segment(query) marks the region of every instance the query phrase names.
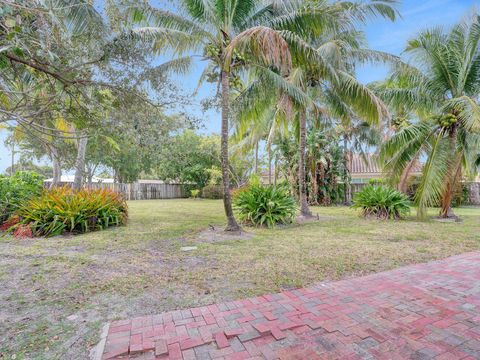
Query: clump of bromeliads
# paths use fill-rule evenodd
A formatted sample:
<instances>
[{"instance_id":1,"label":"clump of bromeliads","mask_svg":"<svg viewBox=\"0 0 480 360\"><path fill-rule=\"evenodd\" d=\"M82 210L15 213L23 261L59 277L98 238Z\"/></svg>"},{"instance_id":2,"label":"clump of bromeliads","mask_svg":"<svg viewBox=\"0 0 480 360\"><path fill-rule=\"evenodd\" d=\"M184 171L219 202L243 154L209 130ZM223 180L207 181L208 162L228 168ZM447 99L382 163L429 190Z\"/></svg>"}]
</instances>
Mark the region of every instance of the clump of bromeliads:
<instances>
[{"instance_id":1,"label":"clump of bromeliads","mask_svg":"<svg viewBox=\"0 0 480 360\"><path fill-rule=\"evenodd\" d=\"M283 185L262 185L257 179L252 178L249 184L237 190L233 194L233 201L234 207L240 219L244 224L252 226L266 226L270 228L275 226L292 223L297 210L297 206L295 200L290 194L288 187Z\"/></svg>"},{"instance_id":2,"label":"clump of bromeliads","mask_svg":"<svg viewBox=\"0 0 480 360\"><path fill-rule=\"evenodd\" d=\"M410 211L410 201L406 195L392 188L378 184L369 184L354 196L352 208L361 209L363 217L368 217L387 220L388 219L398 220L408 215Z\"/></svg>"},{"instance_id":3,"label":"clump of bromeliads","mask_svg":"<svg viewBox=\"0 0 480 360\"><path fill-rule=\"evenodd\" d=\"M49 236L60 235L66 233L82 233L104 229L110 226L126 225L128 214L127 205L123 196L109 189L83 189L76 191L68 187L61 187L48 190L43 188L42 183L36 180L29 187L22 183L20 187L31 189L28 195L12 198L11 195L16 192L9 192L3 191L8 187L5 179L0 179L0 189L2 197L0 204L3 210L8 210L7 215L0 219L0 230L7 231L18 237ZM19 184L8 184L11 189ZM17 201L21 198L22 202Z\"/></svg>"}]
</instances>

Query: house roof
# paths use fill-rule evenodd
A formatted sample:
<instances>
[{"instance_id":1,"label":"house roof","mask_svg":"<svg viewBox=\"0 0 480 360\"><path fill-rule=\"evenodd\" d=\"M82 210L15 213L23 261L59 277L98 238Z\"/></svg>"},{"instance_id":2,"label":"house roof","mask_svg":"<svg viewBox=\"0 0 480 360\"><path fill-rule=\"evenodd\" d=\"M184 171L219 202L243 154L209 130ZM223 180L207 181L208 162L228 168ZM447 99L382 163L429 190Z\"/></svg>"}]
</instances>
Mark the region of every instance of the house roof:
<instances>
[{"instance_id":1,"label":"house roof","mask_svg":"<svg viewBox=\"0 0 480 360\"><path fill-rule=\"evenodd\" d=\"M359 154L353 153L351 159L351 163L350 170L352 174L359 173L382 173L382 170L379 165L374 158L372 154L365 154L365 157Z\"/></svg>"},{"instance_id":2,"label":"house roof","mask_svg":"<svg viewBox=\"0 0 480 360\"><path fill-rule=\"evenodd\" d=\"M377 160L374 154L368 154L362 155L357 153L353 153L351 160L351 174L382 174L383 170ZM422 169L422 164L417 160L410 173L421 173Z\"/></svg>"}]
</instances>

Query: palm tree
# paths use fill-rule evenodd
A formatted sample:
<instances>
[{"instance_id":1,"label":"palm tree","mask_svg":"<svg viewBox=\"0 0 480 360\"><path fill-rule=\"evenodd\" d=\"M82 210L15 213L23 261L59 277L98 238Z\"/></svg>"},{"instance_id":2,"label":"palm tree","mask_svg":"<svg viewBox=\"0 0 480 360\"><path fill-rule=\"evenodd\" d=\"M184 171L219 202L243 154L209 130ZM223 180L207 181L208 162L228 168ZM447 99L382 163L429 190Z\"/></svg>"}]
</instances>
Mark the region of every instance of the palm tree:
<instances>
[{"instance_id":1,"label":"palm tree","mask_svg":"<svg viewBox=\"0 0 480 360\"><path fill-rule=\"evenodd\" d=\"M173 12L146 7L140 9L135 6L127 9L127 13L131 15L131 20L145 26L133 29L133 34L150 43L155 53L160 54L169 51L174 54L175 59L163 65L165 68L185 72L192 63L192 56L198 55L210 62L200 80L214 74L218 79L221 102L221 159L224 194L223 200L228 223L225 231L239 231L240 227L235 220L231 205L229 173L228 142L230 111L230 85L232 78L237 77L242 69L255 68L266 77L273 78L276 84L286 92L292 89L285 79L291 67L292 60L289 48L294 45L300 50L303 46L303 37L312 35L325 28L334 28L343 22L352 21L342 16L346 8L352 8L361 17L367 17L374 11L390 11L388 5L396 0L372 0L368 6L351 3L340 3L333 6L324 1L314 2L302 2L290 0L280 2L255 0L244 1L232 0L183 0L178 2L179 11ZM302 99L302 94L296 92L292 96Z\"/></svg>"},{"instance_id":2,"label":"palm tree","mask_svg":"<svg viewBox=\"0 0 480 360\"><path fill-rule=\"evenodd\" d=\"M415 197L419 217L425 217L427 207L441 204L440 217L444 218L455 217L451 207L453 195L464 173L474 166L474 154L478 153L480 142L480 108L477 101L480 91L480 16L475 14L455 26L448 33L440 28L426 29L408 43L405 52L410 55L416 67L404 65L394 70L386 86L379 87L379 94L391 105L397 107L401 104L417 114L418 120L400 130L384 144L381 154L386 164L385 168L398 178L413 160L425 157L426 161Z\"/></svg>"}]
</instances>

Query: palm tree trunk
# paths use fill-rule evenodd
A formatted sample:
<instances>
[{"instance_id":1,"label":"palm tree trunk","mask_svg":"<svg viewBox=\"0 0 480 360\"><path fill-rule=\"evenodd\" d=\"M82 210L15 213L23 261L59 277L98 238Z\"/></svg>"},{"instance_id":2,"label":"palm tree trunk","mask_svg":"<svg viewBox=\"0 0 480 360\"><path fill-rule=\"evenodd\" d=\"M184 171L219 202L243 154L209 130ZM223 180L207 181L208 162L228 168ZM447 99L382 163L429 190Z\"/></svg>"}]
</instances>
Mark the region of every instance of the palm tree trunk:
<instances>
[{"instance_id":1,"label":"palm tree trunk","mask_svg":"<svg viewBox=\"0 0 480 360\"><path fill-rule=\"evenodd\" d=\"M309 203L313 205L318 205L318 183L317 170L317 166L316 159L312 156L310 156L310 180L312 187L312 189Z\"/></svg>"},{"instance_id":2,"label":"palm tree trunk","mask_svg":"<svg viewBox=\"0 0 480 360\"><path fill-rule=\"evenodd\" d=\"M241 227L237 223L233 213L231 197L230 191L229 170L228 147L229 125L228 126L229 118L229 73L222 69L221 76L221 103L222 109L221 118L222 122L221 127L221 162L223 186L223 200L225 212L227 219L227 226L225 231L241 231Z\"/></svg>"},{"instance_id":3,"label":"palm tree trunk","mask_svg":"<svg viewBox=\"0 0 480 360\"><path fill-rule=\"evenodd\" d=\"M74 181L72 187L75 190L79 190L82 186L85 169L85 160L86 150L88 139L82 132L81 137L78 141L77 155L76 159Z\"/></svg>"},{"instance_id":4,"label":"palm tree trunk","mask_svg":"<svg viewBox=\"0 0 480 360\"><path fill-rule=\"evenodd\" d=\"M452 209L451 205L455 189L457 185L460 178L461 172L461 156L459 155L454 163L453 168L453 172L449 176L446 187L445 191L442 197L440 215L441 218L457 218Z\"/></svg>"},{"instance_id":5,"label":"palm tree trunk","mask_svg":"<svg viewBox=\"0 0 480 360\"><path fill-rule=\"evenodd\" d=\"M344 139L344 194L344 201L345 205L350 205L352 201L352 187L350 182L351 164L352 159L353 155L351 151L350 152L348 148L349 142L349 138L345 134Z\"/></svg>"},{"instance_id":6,"label":"palm tree trunk","mask_svg":"<svg viewBox=\"0 0 480 360\"><path fill-rule=\"evenodd\" d=\"M406 194L408 190L408 182L407 182L413 167L417 161L417 157L416 157L410 161L402 173L398 186L398 190L401 192Z\"/></svg>"},{"instance_id":7,"label":"palm tree trunk","mask_svg":"<svg viewBox=\"0 0 480 360\"><path fill-rule=\"evenodd\" d=\"M255 175L258 175L258 149L259 151L258 146L258 140L255 144L255 154L254 171Z\"/></svg>"},{"instance_id":8,"label":"palm tree trunk","mask_svg":"<svg viewBox=\"0 0 480 360\"><path fill-rule=\"evenodd\" d=\"M306 187L305 170L305 160L306 138L306 115L304 110L301 110L299 115L300 129L300 135L299 158L298 175L299 187L299 191L300 211L302 216L307 217L313 216L309 209L307 201Z\"/></svg>"},{"instance_id":9,"label":"palm tree trunk","mask_svg":"<svg viewBox=\"0 0 480 360\"><path fill-rule=\"evenodd\" d=\"M458 131L458 124L454 124L451 129L449 135L450 147L452 155L456 153L457 155L454 160L450 162L448 172L447 171L446 187L441 200L441 207L439 216L442 218L454 218L456 217L452 209L451 205L455 188L459 179L460 174L461 170L461 154L458 154L456 150L457 137Z\"/></svg>"},{"instance_id":10,"label":"palm tree trunk","mask_svg":"<svg viewBox=\"0 0 480 360\"><path fill-rule=\"evenodd\" d=\"M274 183L275 187L277 185L278 171L278 155L275 155L274 168Z\"/></svg>"},{"instance_id":11,"label":"palm tree trunk","mask_svg":"<svg viewBox=\"0 0 480 360\"><path fill-rule=\"evenodd\" d=\"M271 150L269 146L268 151L268 184L271 185L272 183L272 163Z\"/></svg>"}]
</instances>

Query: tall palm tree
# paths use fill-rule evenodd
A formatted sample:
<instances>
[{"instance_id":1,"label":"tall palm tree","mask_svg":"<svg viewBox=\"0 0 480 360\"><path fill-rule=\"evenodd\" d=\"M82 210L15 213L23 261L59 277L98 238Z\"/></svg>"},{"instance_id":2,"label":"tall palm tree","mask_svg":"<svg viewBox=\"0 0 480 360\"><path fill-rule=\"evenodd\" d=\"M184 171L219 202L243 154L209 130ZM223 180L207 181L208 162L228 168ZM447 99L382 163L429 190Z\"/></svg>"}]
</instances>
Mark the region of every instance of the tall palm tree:
<instances>
[{"instance_id":1,"label":"tall palm tree","mask_svg":"<svg viewBox=\"0 0 480 360\"><path fill-rule=\"evenodd\" d=\"M416 67L403 65L396 69L392 74L388 86L380 86L378 92L390 105L397 106L401 104L417 114L417 121L399 131L384 144L381 154L386 164L386 169L398 177L414 159L425 157L426 161L418 189L415 196L419 217L425 217L427 207L441 204L440 217L446 218L455 216L451 208L453 194L465 171L474 166L474 154L478 153L480 142L480 107L478 103L480 92L480 15L474 14L447 31L440 28L434 28L423 31L416 37L408 42L405 53L410 55Z\"/></svg>"}]
</instances>

